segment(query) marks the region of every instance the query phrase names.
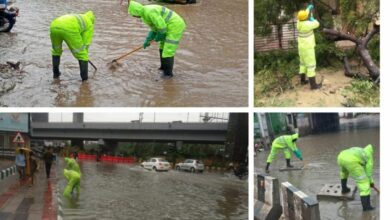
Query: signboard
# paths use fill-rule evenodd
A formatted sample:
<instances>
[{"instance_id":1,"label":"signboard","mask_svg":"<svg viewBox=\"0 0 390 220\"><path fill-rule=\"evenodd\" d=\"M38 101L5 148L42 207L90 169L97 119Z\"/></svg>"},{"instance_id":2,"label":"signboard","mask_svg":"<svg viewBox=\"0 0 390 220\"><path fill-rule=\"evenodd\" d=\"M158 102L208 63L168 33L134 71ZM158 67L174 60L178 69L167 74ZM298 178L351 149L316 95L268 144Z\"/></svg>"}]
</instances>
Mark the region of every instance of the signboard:
<instances>
[{"instance_id":1,"label":"signboard","mask_svg":"<svg viewBox=\"0 0 390 220\"><path fill-rule=\"evenodd\" d=\"M23 138L23 137L20 132L18 132L13 139L12 143L13 141L13 143L24 144L25 142Z\"/></svg>"},{"instance_id":2,"label":"signboard","mask_svg":"<svg viewBox=\"0 0 390 220\"><path fill-rule=\"evenodd\" d=\"M8 131L19 132L28 133L28 113L0 113L0 131Z\"/></svg>"}]
</instances>

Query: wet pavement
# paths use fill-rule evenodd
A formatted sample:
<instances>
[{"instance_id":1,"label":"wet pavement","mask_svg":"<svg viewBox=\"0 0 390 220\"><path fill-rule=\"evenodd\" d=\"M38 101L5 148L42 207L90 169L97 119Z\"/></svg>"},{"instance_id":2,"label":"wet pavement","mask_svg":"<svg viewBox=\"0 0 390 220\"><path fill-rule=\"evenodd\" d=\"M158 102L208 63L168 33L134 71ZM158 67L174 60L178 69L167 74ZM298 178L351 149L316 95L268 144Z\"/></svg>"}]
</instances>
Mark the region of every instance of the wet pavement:
<instances>
[{"instance_id":1,"label":"wet pavement","mask_svg":"<svg viewBox=\"0 0 390 220\"><path fill-rule=\"evenodd\" d=\"M57 219L57 206L56 202L53 198L56 181L54 168L53 170L52 168L51 179L46 179L44 168L41 165L41 168L35 175L34 185L30 187L28 180L20 181L19 180L18 174L9 176L0 182L0 219L5 220L36 220L40 219L49 220L53 220Z\"/></svg>"},{"instance_id":2,"label":"wet pavement","mask_svg":"<svg viewBox=\"0 0 390 220\"><path fill-rule=\"evenodd\" d=\"M171 170L167 172L160 172L148 171L137 165L99 163L92 161L81 161L80 166L82 171L81 192L79 198L66 199L61 196L63 219L70 219L119 219L234 219L248 219L248 182L221 174L211 173L195 174ZM64 179L60 178L58 184L59 189L63 190L66 183Z\"/></svg>"},{"instance_id":3,"label":"wet pavement","mask_svg":"<svg viewBox=\"0 0 390 220\"><path fill-rule=\"evenodd\" d=\"M248 4L247 0L226 1L222 0L201 0L199 4L183 5L168 5L168 7L179 13L186 20L187 28L176 55L174 71L175 77L169 80L160 80L158 70L159 64L158 45L153 45L146 50L141 50L123 61L122 65L112 70L106 64L115 58L141 45L149 29L137 19L127 15L127 5L119 6L119 1L104 1L90 0L74 1L46 0L38 1L18 0L16 4L20 9L20 15L11 34L0 34L0 63L4 63L9 59L21 61L22 76L18 78L15 87L1 97L1 105L14 107L29 106L169 106L247 106L248 66L248 39L247 34ZM88 83L81 83L78 64L67 48L62 54L60 68L62 72L61 80L57 82L52 80L49 28L51 21L58 16L71 13L81 13L92 9L95 13L95 34L90 49L90 58L99 70L94 73L90 65L90 79Z\"/></svg>"},{"instance_id":4,"label":"wet pavement","mask_svg":"<svg viewBox=\"0 0 390 220\"><path fill-rule=\"evenodd\" d=\"M340 151L346 148L356 146L363 147L371 143L374 147L374 175L375 185L380 189L380 180L379 176L380 170L380 161L379 157L380 153L379 120L379 115L372 117L364 117L356 119L341 119L340 131L307 136L300 138L297 143L298 147L302 150L303 155L306 166L304 170L300 171L279 172L278 169L286 166L284 158L281 152L270 167L270 175L279 178L280 182L288 181L308 195L315 196L325 184L332 183L340 183L339 174L339 169L337 163L337 156ZM372 205L378 207L375 211L363 213L360 200L359 193L356 193L354 201L349 201L327 200L325 199L319 200L321 219L344 220L379 220L380 206L379 200L380 196L372 189L371 198ZM269 151L259 153L255 158L255 173L264 173L264 169ZM301 166L305 165L293 156L292 160L292 164L296 166ZM348 184L354 184L353 180L349 177Z\"/></svg>"}]
</instances>

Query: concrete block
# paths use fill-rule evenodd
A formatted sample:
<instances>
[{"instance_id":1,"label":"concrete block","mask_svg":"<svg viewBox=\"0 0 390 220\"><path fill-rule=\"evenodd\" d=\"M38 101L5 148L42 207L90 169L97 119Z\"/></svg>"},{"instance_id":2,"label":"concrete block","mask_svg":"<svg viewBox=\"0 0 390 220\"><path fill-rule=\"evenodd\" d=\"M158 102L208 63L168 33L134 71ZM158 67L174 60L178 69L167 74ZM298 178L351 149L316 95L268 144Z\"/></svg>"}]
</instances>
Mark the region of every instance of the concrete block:
<instances>
[{"instance_id":1,"label":"concrete block","mask_svg":"<svg viewBox=\"0 0 390 220\"><path fill-rule=\"evenodd\" d=\"M295 167L289 168L291 167L287 167L283 168L280 168L279 170L280 172L289 171L296 171L301 170L304 168L302 167Z\"/></svg>"},{"instance_id":2,"label":"concrete block","mask_svg":"<svg viewBox=\"0 0 390 220\"><path fill-rule=\"evenodd\" d=\"M352 190L348 193L344 194L341 193L341 184L325 184L324 186L317 195L317 199L331 199L331 198L343 200L354 200L355 195L357 191L357 190L356 186L347 185Z\"/></svg>"},{"instance_id":3,"label":"concrete block","mask_svg":"<svg viewBox=\"0 0 390 220\"><path fill-rule=\"evenodd\" d=\"M255 220L272 220L277 219L281 216L282 212L282 208L280 204L279 184L278 179L270 176L259 174L257 177L257 197L258 201L255 201L254 214Z\"/></svg>"}]
</instances>

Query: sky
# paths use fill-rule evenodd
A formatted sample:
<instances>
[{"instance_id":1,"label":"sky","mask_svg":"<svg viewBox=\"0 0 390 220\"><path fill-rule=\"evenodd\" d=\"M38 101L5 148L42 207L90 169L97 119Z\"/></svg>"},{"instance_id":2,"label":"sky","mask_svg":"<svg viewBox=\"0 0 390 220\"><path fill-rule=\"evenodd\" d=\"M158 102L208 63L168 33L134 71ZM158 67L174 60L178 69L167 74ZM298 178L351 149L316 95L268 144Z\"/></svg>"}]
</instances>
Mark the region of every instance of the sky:
<instances>
[{"instance_id":1,"label":"sky","mask_svg":"<svg viewBox=\"0 0 390 220\"><path fill-rule=\"evenodd\" d=\"M192 113L84 113L84 121L87 122L130 122L134 120L139 120L141 114L142 114L142 122L170 122L174 121L191 122L203 122L203 116L207 113L196 113L192 112ZM49 113L49 122L72 122L72 113ZM213 116L217 118L228 118L228 113L208 113L209 117ZM212 122L223 122L227 120L213 119Z\"/></svg>"}]
</instances>

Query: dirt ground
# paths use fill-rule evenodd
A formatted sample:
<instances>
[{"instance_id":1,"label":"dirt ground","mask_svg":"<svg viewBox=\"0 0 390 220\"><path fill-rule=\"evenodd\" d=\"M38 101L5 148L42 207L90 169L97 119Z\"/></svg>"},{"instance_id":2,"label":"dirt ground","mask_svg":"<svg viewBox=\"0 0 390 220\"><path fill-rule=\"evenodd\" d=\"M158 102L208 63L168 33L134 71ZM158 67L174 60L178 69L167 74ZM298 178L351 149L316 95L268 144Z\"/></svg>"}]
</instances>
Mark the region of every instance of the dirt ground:
<instances>
[{"instance_id":1,"label":"dirt ground","mask_svg":"<svg viewBox=\"0 0 390 220\"><path fill-rule=\"evenodd\" d=\"M256 100L258 101L254 104L258 106L257 102L261 102L263 106L271 106L294 107L345 107L346 99L342 92L344 87L351 84L352 78L346 77L344 76L344 72L342 69L338 70L326 69L317 71L317 82L319 82L323 76L323 85L321 89L312 91L310 88L309 84L302 86L300 85L300 81L298 74L293 80L294 89L288 90L281 93L275 93L270 95L266 97L261 100Z\"/></svg>"}]
</instances>

